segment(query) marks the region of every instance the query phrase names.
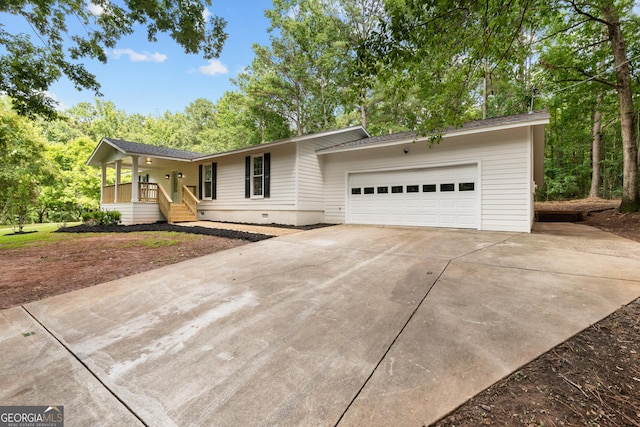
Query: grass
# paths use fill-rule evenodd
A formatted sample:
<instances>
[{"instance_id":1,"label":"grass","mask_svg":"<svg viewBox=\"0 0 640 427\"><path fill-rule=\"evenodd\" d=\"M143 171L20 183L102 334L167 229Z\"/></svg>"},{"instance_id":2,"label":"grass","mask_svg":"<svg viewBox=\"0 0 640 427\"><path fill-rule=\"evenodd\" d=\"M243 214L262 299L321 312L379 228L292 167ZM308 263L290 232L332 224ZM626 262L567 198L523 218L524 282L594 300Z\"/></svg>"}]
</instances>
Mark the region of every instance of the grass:
<instances>
[{"instance_id":1,"label":"grass","mask_svg":"<svg viewBox=\"0 0 640 427\"><path fill-rule=\"evenodd\" d=\"M144 246L146 248L150 249L176 245L186 240L191 240L197 236L182 233L162 231L155 231L153 232L143 232L135 233L142 236L146 236L146 238L125 245L124 247Z\"/></svg>"},{"instance_id":2,"label":"grass","mask_svg":"<svg viewBox=\"0 0 640 427\"><path fill-rule=\"evenodd\" d=\"M25 234L14 234L14 229L10 226L0 225L0 250L7 249L17 249L32 245L54 244L58 241L85 237L94 233L55 233L61 226L61 224L49 223L47 224L32 224L24 227ZM196 235L184 233L161 231L156 231L152 232L136 232L132 234L143 236L145 238L131 242L121 242L120 247L124 249L129 248L142 247L151 249L169 246L173 246L185 241L197 238ZM65 223L66 226L76 225L76 223Z\"/></svg>"},{"instance_id":3,"label":"grass","mask_svg":"<svg viewBox=\"0 0 640 427\"><path fill-rule=\"evenodd\" d=\"M31 224L24 226L23 231L27 234L15 234L12 226L0 225L0 249L11 249L20 248L35 243L56 241L70 237L60 233L53 233L60 228L61 224L55 223L46 223L44 224ZM76 223L66 223L66 225L76 225Z\"/></svg>"}]
</instances>

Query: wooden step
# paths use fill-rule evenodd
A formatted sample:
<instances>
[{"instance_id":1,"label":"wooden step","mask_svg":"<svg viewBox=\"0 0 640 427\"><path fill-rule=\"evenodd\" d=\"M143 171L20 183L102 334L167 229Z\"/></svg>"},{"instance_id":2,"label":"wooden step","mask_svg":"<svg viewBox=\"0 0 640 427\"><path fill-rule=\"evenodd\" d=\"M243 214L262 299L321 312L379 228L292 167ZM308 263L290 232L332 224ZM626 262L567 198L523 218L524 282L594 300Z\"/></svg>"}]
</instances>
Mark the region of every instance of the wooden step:
<instances>
[{"instance_id":1,"label":"wooden step","mask_svg":"<svg viewBox=\"0 0 640 427\"><path fill-rule=\"evenodd\" d=\"M167 221L171 223L180 222L189 222L194 221L197 219L195 214L190 211L185 204L179 203L171 203L170 208L170 217Z\"/></svg>"}]
</instances>

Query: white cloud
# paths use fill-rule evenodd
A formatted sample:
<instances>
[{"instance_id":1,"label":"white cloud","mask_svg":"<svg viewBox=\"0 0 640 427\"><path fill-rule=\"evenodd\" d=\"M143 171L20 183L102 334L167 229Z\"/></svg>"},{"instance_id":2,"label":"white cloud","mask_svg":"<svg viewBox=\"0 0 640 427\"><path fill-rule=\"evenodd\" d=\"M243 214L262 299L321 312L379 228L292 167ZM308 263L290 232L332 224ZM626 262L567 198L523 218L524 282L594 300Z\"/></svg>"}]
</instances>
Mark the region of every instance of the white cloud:
<instances>
[{"instance_id":1,"label":"white cloud","mask_svg":"<svg viewBox=\"0 0 640 427\"><path fill-rule=\"evenodd\" d=\"M208 65L198 67L198 72L206 75L213 76L227 74L228 70L224 64L218 60L214 59L215 60L210 60Z\"/></svg>"},{"instance_id":2,"label":"white cloud","mask_svg":"<svg viewBox=\"0 0 640 427\"><path fill-rule=\"evenodd\" d=\"M203 13L203 17L205 21L206 22L213 14L206 8L204 8Z\"/></svg>"},{"instance_id":3,"label":"white cloud","mask_svg":"<svg viewBox=\"0 0 640 427\"><path fill-rule=\"evenodd\" d=\"M132 62L151 62L162 63L167 59L167 55L158 53L159 52L153 53L146 52L138 53L132 49L126 48L128 49L114 49L112 53L115 59L119 59L123 56L128 56Z\"/></svg>"},{"instance_id":4,"label":"white cloud","mask_svg":"<svg viewBox=\"0 0 640 427\"><path fill-rule=\"evenodd\" d=\"M60 101L55 93L48 91L44 91L43 94L56 102L56 104L53 108L58 111L62 111L67 109L67 106L61 101Z\"/></svg>"},{"instance_id":5,"label":"white cloud","mask_svg":"<svg viewBox=\"0 0 640 427\"><path fill-rule=\"evenodd\" d=\"M100 5L95 4L91 2L88 2L87 5L89 12L96 16L101 16L104 12L104 8Z\"/></svg>"}]
</instances>

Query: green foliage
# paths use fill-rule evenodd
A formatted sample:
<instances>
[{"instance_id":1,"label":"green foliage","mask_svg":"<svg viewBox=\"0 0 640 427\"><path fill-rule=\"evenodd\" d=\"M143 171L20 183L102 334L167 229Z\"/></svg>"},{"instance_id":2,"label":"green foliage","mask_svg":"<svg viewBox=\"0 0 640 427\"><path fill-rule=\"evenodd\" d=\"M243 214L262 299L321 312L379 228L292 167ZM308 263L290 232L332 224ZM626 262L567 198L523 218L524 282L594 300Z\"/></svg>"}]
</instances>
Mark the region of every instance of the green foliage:
<instances>
[{"instance_id":1,"label":"green foliage","mask_svg":"<svg viewBox=\"0 0 640 427\"><path fill-rule=\"evenodd\" d=\"M84 163L102 136L208 153L227 151L303 133L362 124L374 135L407 130L430 131L470 120L525 112L532 107L546 109L552 114L546 137L546 185L537 191L537 199L585 197L590 189L592 125L595 110L602 114L602 143L600 195L619 198L622 193L624 153L615 75L607 33L602 23L576 11L598 12L598 3L555 1L471 2L400 0L277 0L266 14L271 23L269 45L254 47L255 57L250 66L234 80L239 90L227 92L218 100L196 99L183 110L154 115L127 114L109 100L81 103L60 114L59 120L24 122L7 113L9 106L4 98L0 134L0 210L8 214L7 193L10 182L14 183L13 194L30 206L21 213L25 220L48 221L78 219L82 211L99 209L100 173ZM0 42L9 47L0 59L2 77L12 73L24 83L25 98L16 97L14 104L18 110L38 109L49 102L42 94L49 83L66 74L63 64L77 61L66 51L37 50L25 36L0 33ZM157 31L173 31L189 21L196 24L200 16L187 17L186 8L176 16L185 18L182 22L165 22L174 3L126 2L120 6L98 1L108 13L89 16L88 44L74 42L80 57L100 54L89 38L108 28L107 37L95 44L101 49L138 21L129 14L141 8L140 17L156 15L146 23L153 38ZM640 48L640 21L631 1L613 2L621 17L621 26L630 53L633 92L640 93L636 53ZM14 1L1 7L38 22L69 4L44 2L50 12ZM60 15L36 31L49 34L65 25L66 14ZM40 140L17 148L15 141ZM78 79L92 78L76 67ZM19 82L5 78L1 84L18 86ZM197 0L188 6L197 9L205 3ZM13 167L23 157L26 168ZM116 26L115 13L120 13L123 21ZM200 34L199 22L192 30Z\"/></svg>"},{"instance_id":2,"label":"green foliage","mask_svg":"<svg viewBox=\"0 0 640 427\"><path fill-rule=\"evenodd\" d=\"M59 229L59 224L39 224L35 225L28 225L24 227L24 234L14 234L14 228L7 226L0 226L0 250L15 249L30 245L46 243L66 239L70 237L68 233L54 233ZM74 224L66 224L70 226Z\"/></svg>"},{"instance_id":3,"label":"green foliage","mask_svg":"<svg viewBox=\"0 0 640 427\"><path fill-rule=\"evenodd\" d=\"M92 211L82 212L82 219L85 224L92 226L111 226L118 225L121 221L121 213L117 211L113 210L107 211L96 210Z\"/></svg>"},{"instance_id":4,"label":"green foliage","mask_svg":"<svg viewBox=\"0 0 640 427\"><path fill-rule=\"evenodd\" d=\"M130 34L140 25L146 26L147 38L154 42L158 33L166 33L188 53L202 52L206 59L218 57L227 36L224 30L226 20L213 15L207 21L204 13L206 6L210 5L209 0L196 0L188 2L172 1L159 2L154 0L112 2L104 0L98 0L88 4L72 0L42 0L34 3L26 0L8 0L0 3L0 12L22 17L28 25L25 29L35 32L38 40L34 43L29 35L17 32L13 34L0 25L0 45L4 48L0 56L0 92L13 97L15 110L24 116L33 117L39 115L51 119L56 117L56 102L45 94L48 88L63 76L69 79L77 88L90 90L99 95L100 86L95 77L83 65L83 58L92 58L107 63L106 49L113 48L122 37ZM79 22L81 31L74 31Z\"/></svg>"},{"instance_id":5,"label":"green foliage","mask_svg":"<svg viewBox=\"0 0 640 427\"><path fill-rule=\"evenodd\" d=\"M11 111L8 103L4 102L0 106L0 215L12 223L16 224L21 232L30 213L35 207L41 187L51 182L54 176L53 167L42 155L44 148L44 142L31 122Z\"/></svg>"}]
</instances>

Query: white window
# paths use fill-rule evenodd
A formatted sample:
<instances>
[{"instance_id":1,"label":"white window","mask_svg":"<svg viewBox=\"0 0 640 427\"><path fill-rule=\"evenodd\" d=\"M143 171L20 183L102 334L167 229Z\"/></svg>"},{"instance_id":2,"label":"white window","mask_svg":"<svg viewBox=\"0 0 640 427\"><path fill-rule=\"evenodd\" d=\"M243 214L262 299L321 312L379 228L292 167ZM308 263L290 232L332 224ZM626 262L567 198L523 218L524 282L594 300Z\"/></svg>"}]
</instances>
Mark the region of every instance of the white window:
<instances>
[{"instance_id":1,"label":"white window","mask_svg":"<svg viewBox=\"0 0 640 427\"><path fill-rule=\"evenodd\" d=\"M257 198L264 197L264 155L258 155L252 156L251 175L251 197Z\"/></svg>"}]
</instances>

